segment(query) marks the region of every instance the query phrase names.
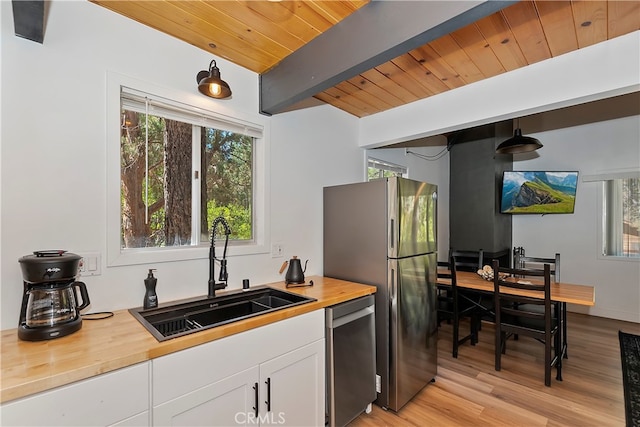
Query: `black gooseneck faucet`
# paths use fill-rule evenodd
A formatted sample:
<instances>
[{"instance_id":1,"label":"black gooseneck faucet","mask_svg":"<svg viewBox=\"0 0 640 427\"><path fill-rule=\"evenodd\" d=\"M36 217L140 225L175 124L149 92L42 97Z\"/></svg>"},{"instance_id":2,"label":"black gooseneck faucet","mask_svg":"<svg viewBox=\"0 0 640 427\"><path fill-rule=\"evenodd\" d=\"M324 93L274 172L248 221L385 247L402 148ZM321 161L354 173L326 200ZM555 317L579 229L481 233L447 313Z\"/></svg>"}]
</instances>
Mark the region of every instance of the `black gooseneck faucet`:
<instances>
[{"instance_id":1,"label":"black gooseneck faucet","mask_svg":"<svg viewBox=\"0 0 640 427\"><path fill-rule=\"evenodd\" d=\"M228 279L226 254L229 236L231 231L225 219L221 216L216 218L213 222L211 233L211 242L209 256L209 269L208 292L208 298L212 298L215 297L215 289L222 289L226 288ZM220 223L224 227L225 241L222 259L218 260L215 254L215 239L217 228ZM214 276L214 269L216 260L220 261L219 283L216 283Z\"/></svg>"}]
</instances>

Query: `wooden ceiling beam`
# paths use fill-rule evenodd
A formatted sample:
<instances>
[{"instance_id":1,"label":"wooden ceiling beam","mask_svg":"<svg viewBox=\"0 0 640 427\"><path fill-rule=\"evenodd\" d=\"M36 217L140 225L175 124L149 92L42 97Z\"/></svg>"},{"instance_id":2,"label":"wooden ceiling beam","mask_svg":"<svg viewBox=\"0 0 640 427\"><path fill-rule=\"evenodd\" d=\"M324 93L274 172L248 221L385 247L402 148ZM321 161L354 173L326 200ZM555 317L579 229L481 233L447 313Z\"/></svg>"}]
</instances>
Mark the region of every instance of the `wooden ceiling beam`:
<instances>
[{"instance_id":1,"label":"wooden ceiling beam","mask_svg":"<svg viewBox=\"0 0 640 427\"><path fill-rule=\"evenodd\" d=\"M24 38L37 42L42 44L44 39L45 19L45 0L12 0L15 35Z\"/></svg>"},{"instance_id":2,"label":"wooden ceiling beam","mask_svg":"<svg viewBox=\"0 0 640 427\"><path fill-rule=\"evenodd\" d=\"M260 113L270 115L285 111L288 107L407 52L461 28L517 2L513 1L372 1L288 56L272 69L260 75Z\"/></svg>"}]
</instances>

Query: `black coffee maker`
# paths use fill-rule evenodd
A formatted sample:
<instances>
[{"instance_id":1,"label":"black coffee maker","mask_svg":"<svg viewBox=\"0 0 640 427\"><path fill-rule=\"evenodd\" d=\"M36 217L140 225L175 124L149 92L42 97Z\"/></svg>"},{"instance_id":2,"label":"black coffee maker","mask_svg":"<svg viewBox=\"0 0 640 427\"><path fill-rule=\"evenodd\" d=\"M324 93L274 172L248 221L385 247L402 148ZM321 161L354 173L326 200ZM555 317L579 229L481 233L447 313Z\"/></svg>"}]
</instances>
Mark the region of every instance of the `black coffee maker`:
<instances>
[{"instance_id":1,"label":"black coffee maker","mask_svg":"<svg viewBox=\"0 0 640 427\"><path fill-rule=\"evenodd\" d=\"M23 276L24 290L18 330L18 337L23 340L30 341L37 341L63 337L79 330L83 324L80 311L91 304L85 283L76 281L81 256L61 250L35 251L32 255L23 256L19 260ZM78 289L81 297L81 304L78 303Z\"/></svg>"}]
</instances>

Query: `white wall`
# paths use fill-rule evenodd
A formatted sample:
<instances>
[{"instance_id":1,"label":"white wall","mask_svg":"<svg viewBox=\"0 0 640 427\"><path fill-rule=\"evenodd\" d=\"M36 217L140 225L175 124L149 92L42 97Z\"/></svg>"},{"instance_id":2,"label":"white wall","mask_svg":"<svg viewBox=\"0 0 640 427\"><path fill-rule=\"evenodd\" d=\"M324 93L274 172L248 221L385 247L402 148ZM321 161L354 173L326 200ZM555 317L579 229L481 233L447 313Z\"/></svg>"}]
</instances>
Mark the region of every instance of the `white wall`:
<instances>
[{"instance_id":1,"label":"white wall","mask_svg":"<svg viewBox=\"0 0 640 427\"><path fill-rule=\"evenodd\" d=\"M0 291L1 316L0 329L17 327L23 280L17 259L38 249L64 249L74 253L98 252L102 254L102 275L82 278L88 288L92 304L89 311L122 309L142 305L146 268L157 268L158 292L160 302L205 294L208 271L207 259L148 265L106 267L106 143L105 132L107 71L112 71L197 96L195 74L209 65L212 55L85 1L51 1L43 45L15 36L10 2L1 2L2 110L0 173L1 232ZM283 114L271 118L270 153L270 229L272 240L284 244L285 258L272 258L269 254L235 257L230 249L229 271L231 288L240 288L242 278L249 278L254 285L283 279L277 270L293 254L309 260L307 275L322 272L322 186L361 180L364 175L363 150L357 147L357 119L334 108L324 106L304 111ZM226 100L209 100L213 109L224 114L258 115L258 75L215 57L222 74L233 90L233 98Z\"/></svg>"},{"instance_id":2,"label":"white wall","mask_svg":"<svg viewBox=\"0 0 640 427\"><path fill-rule=\"evenodd\" d=\"M640 322L640 260L618 260L600 257L601 203L602 182L582 182L582 177L609 171L631 169L640 170L640 115L622 118L528 135L538 138L545 146L538 151L538 157L527 160L518 160L518 156L514 156L514 170L579 170L579 177L574 215L514 215L513 220L513 246L523 246L528 256L551 256L558 251L561 255L561 280L565 282L591 284L595 286L596 305L587 312L594 315L631 321ZM581 307L570 307L574 311L586 311Z\"/></svg>"},{"instance_id":3,"label":"white wall","mask_svg":"<svg viewBox=\"0 0 640 427\"><path fill-rule=\"evenodd\" d=\"M304 261L309 260L306 275L323 273L322 245L323 237L322 215L323 205L323 186L363 181L364 171L363 150L357 147L357 119L328 105L310 109L278 115L272 117L271 183L272 225L272 241L284 243L285 259L290 259L292 255L296 255ZM284 260L278 258L272 269L275 274ZM277 276L276 279L283 280L284 276Z\"/></svg>"}]
</instances>

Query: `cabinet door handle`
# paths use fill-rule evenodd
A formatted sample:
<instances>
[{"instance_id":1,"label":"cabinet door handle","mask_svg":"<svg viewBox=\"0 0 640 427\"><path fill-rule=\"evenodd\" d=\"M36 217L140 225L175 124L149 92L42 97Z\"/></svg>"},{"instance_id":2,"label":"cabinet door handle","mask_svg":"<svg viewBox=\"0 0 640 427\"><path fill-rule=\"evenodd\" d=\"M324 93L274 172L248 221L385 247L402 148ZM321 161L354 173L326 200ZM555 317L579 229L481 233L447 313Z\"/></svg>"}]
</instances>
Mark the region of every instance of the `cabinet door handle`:
<instances>
[{"instance_id":1,"label":"cabinet door handle","mask_svg":"<svg viewBox=\"0 0 640 427\"><path fill-rule=\"evenodd\" d=\"M267 399L265 402L267 406L267 412L270 412L271 410L271 379L269 378L268 377L265 383L267 386Z\"/></svg>"},{"instance_id":2,"label":"cabinet door handle","mask_svg":"<svg viewBox=\"0 0 640 427\"><path fill-rule=\"evenodd\" d=\"M255 401L254 399L255 405L253 408L254 409L256 418L258 417L259 399L259 391L258 382L256 382L253 387L255 395Z\"/></svg>"}]
</instances>

